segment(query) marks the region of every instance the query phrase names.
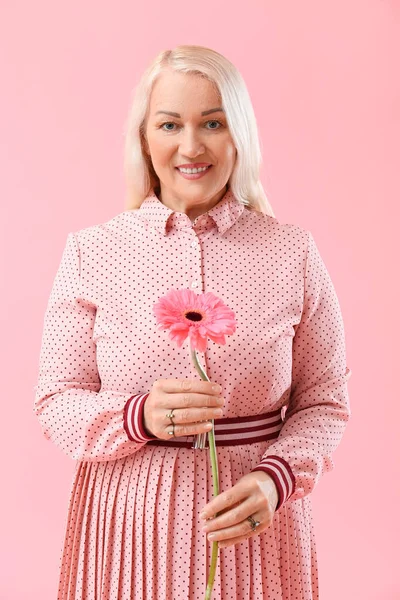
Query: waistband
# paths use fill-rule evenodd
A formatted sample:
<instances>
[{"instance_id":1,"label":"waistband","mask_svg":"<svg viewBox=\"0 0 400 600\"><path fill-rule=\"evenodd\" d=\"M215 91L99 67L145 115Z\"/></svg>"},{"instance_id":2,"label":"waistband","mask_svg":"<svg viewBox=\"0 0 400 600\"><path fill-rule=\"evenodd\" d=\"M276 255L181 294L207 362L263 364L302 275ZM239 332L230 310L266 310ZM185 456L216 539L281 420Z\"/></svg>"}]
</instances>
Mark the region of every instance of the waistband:
<instances>
[{"instance_id":1,"label":"waistband","mask_svg":"<svg viewBox=\"0 0 400 600\"><path fill-rule=\"evenodd\" d=\"M276 410L260 414L241 417L224 418L214 419L215 442L216 446L224 446L248 444L277 438L283 425L282 409L276 409ZM157 445L192 448L195 436L181 436L167 440L158 439L146 441L148 445ZM208 436L206 436L206 447L209 447L208 440Z\"/></svg>"}]
</instances>

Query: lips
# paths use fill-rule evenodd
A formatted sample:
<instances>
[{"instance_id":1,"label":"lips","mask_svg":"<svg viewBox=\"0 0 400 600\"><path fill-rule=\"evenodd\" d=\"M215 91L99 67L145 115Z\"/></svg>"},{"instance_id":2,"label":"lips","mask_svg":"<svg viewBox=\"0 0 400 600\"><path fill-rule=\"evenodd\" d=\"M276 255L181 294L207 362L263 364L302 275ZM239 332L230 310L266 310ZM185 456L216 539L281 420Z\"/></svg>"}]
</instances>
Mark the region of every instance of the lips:
<instances>
[{"instance_id":1,"label":"lips","mask_svg":"<svg viewBox=\"0 0 400 600\"><path fill-rule=\"evenodd\" d=\"M188 170L188 171L180 169L181 168L176 168L179 172L180 176L187 180L197 180L206 176L212 167L212 165L208 165L208 167L198 170L192 171Z\"/></svg>"},{"instance_id":2,"label":"lips","mask_svg":"<svg viewBox=\"0 0 400 600\"><path fill-rule=\"evenodd\" d=\"M194 163L190 164L182 164L177 166L176 168L200 168L204 167L211 166L211 163Z\"/></svg>"}]
</instances>

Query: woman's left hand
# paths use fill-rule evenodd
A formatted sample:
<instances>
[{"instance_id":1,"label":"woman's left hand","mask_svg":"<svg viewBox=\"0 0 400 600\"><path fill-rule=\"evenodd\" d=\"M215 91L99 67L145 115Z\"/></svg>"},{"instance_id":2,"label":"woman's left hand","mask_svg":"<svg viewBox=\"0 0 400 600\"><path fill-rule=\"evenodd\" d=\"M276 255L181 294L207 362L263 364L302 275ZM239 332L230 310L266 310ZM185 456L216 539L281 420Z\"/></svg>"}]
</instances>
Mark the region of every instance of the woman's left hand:
<instances>
[{"instance_id":1,"label":"woman's left hand","mask_svg":"<svg viewBox=\"0 0 400 600\"><path fill-rule=\"evenodd\" d=\"M204 508L200 516L205 519L212 519L205 522L203 530L207 535L207 539L211 542L218 541L219 548L238 543L248 538L259 534L271 525L278 501L278 492L272 477L262 470L249 473L242 477L233 487L213 498ZM246 520L248 516L252 516L254 520L261 522L253 532L250 521ZM215 538L210 537L211 531ZM221 512L218 516L214 517L215 514Z\"/></svg>"}]
</instances>

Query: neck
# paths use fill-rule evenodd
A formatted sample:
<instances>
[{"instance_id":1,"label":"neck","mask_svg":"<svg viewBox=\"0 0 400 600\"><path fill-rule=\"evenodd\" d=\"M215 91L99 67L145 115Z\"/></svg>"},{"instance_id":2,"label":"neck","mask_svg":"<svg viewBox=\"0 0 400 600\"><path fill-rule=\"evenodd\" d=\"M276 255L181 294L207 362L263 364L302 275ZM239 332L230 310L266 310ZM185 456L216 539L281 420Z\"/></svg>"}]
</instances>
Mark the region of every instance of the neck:
<instances>
[{"instance_id":1,"label":"neck","mask_svg":"<svg viewBox=\"0 0 400 600\"><path fill-rule=\"evenodd\" d=\"M228 185L226 184L219 192L207 201L196 202L196 201L190 203L181 198L169 193L169 190L163 190L158 186L154 186L154 193L163 204L172 210L176 212L184 213L194 222L196 218L212 209L221 200L228 190Z\"/></svg>"}]
</instances>

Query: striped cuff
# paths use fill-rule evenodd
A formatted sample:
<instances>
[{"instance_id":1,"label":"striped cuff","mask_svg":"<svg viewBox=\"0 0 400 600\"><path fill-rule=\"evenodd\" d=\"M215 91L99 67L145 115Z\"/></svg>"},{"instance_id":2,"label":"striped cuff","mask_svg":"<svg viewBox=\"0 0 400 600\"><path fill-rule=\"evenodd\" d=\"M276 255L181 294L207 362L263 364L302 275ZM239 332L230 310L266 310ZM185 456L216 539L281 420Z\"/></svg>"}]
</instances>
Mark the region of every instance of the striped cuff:
<instances>
[{"instance_id":1,"label":"striped cuff","mask_svg":"<svg viewBox=\"0 0 400 600\"><path fill-rule=\"evenodd\" d=\"M263 459L262 462L250 471L260 470L264 471L271 476L277 488L279 499L275 510L278 510L282 505L293 493L295 489L295 477L289 464L279 456L271 455Z\"/></svg>"},{"instance_id":2,"label":"striped cuff","mask_svg":"<svg viewBox=\"0 0 400 600\"><path fill-rule=\"evenodd\" d=\"M143 443L150 440L157 439L156 436L148 434L144 426L144 405L146 400L150 393L138 394L130 397L124 407L123 422L125 430L130 440L136 442Z\"/></svg>"}]
</instances>

